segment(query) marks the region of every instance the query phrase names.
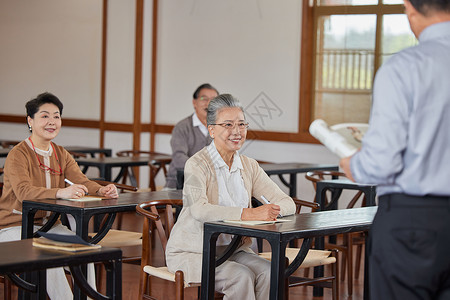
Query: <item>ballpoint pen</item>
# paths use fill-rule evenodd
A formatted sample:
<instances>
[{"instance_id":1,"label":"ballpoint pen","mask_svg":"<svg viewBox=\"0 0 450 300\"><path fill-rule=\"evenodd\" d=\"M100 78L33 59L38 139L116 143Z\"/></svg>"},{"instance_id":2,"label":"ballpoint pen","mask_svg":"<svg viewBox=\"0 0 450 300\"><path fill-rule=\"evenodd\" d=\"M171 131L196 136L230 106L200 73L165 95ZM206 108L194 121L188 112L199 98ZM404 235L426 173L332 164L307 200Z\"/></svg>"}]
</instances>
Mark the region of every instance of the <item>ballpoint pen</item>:
<instances>
[{"instance_id":1,"label":"ballpoint pen","mask_svg":"<svg viewBox=\"0 0 450 300\"><path fill-rule=\"evenodd\" d=\"M265 203L266 204L270 204L270 202L262 195L261 194L261 198Z\"/></svg>"},{"instance_id":2,"label":"ballpoint pen","mask_svg":"<svg viewBox=\"0 0 450 300\"><path fill-rule=\"evenodd\" d=\"M265 203L266 204L270 204L270 202L262 195L261 194L261 198ZM277 216L280 218L283 216L280 214Z\"/></svg>"},{"instance_id":3,"label":"ballpoint pen","mask_svg":"<svg viewBox=\"0 0 450 300\"><path fill-rule=\"evenodd\" d=\"M67 184L72 185L73 185L75 184L68 179L66 177L64 180ZM84 192L85 195L88 195L86 194L88 193Z\"/></svg>"},{"instance_id":4,"label":"ballpoint pen","mask_svg":"<svg viewBox=\"0 0 450 300\"><path fill-rule=\"evenodd\" d=\"M75 184L68 179L66 178L63 180L70 185L74 185Z\"/></svg>"}]
</instances>

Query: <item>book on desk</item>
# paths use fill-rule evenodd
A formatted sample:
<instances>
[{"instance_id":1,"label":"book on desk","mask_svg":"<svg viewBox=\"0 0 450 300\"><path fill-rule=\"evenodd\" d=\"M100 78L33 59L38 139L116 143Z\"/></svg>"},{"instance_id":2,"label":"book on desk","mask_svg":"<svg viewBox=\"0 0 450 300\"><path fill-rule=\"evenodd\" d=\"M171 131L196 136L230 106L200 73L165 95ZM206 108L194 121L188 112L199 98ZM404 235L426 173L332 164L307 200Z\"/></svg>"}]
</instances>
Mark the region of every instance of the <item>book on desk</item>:
<instances>
[{"instance_id":1,"label":"book on desk","mask_svg":"<svg viewBox=\"0 0 450 300\"><path fill-rule=\"evenodd\" d=\"M245 220L247 221L239 220L225 220L222 222L228 223L244 225L262 225L278 223L293 221L289 219L278 219L276 220L270 220L266 221L258 220Z\"/></svg>"},{"instance_id":2,"label":"book on desk","mask_svg":"<svg viewBox=\"0 0 450 300\"><path fill-rule=\"evenodd\" d=\"M81 251L92 250L101 248L101 245L95 244L91 244L85 241L80 237L76 235L57 234L38 231L37 234L41 237L37 238L33 238L33 246L48 249L76 252Z\"/></svg>"}]
</instances>

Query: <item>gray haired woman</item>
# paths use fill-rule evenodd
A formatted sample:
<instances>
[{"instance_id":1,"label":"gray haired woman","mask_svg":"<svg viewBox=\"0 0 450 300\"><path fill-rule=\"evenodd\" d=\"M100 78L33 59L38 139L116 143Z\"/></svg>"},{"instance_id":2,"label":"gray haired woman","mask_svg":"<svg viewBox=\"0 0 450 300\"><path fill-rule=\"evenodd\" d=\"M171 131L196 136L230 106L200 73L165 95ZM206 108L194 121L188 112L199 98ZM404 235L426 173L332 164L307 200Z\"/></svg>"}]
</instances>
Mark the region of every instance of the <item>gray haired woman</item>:
<instances>
[{"instance_id":1,"label":"gray haired woman","mask_svg":"<svg viewBox=\"0 0 450 300\"><path fill-rule=\"evenodd\" d=\"M187 161L185 167L185 179L183 191L183 208L173 229L166 250L166 260L169 271L183 270L187 283L201 282L203 238L203 223L209 221L232 220L274 220L279 214L286 215L295 214L295 205L292 199L287 195L268 177L255 160L238 153L245 141L248 126L242 105L232 95L222 94L213 99L208 106L207 119L208 130L213 142L198 152ZM251 250L251 239L245 237L242 244L226 262L216 268L215 290L225 295L223 299L269 299L270 282L270 262L261 258ZM230 236L220 234L217 244L219 253L231 242ZM263 195L271 203L254 208L251 205L251 197L261 199Z\"/></svg>"}]
</instances>

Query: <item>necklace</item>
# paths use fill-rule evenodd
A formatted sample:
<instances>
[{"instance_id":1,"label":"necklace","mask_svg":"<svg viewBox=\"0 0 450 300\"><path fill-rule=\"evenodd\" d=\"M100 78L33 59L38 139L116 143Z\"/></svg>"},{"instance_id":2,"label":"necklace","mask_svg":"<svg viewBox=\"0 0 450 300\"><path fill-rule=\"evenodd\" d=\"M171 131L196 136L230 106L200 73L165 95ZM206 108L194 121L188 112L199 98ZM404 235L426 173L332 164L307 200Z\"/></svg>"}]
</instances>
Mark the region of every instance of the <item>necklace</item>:
<instances>
[{"instance_id":1,"label":"necklace","mask_svg":"<svg viewBox=\"0 0 450 300\"><path fill-rule=\"evenodd\" d=\"M62 171L57 154L52 143L50 141L50 144L53 150L53 152L58 163L59 169L59 171L55 170L48 166L47 166L41 162L37 153L34 145L30 137L28 138L31 143L33 149L39 163L39 168L45 171L48 171L50 174L55 175L62 175Z\"/></svg>"}]
</instances>

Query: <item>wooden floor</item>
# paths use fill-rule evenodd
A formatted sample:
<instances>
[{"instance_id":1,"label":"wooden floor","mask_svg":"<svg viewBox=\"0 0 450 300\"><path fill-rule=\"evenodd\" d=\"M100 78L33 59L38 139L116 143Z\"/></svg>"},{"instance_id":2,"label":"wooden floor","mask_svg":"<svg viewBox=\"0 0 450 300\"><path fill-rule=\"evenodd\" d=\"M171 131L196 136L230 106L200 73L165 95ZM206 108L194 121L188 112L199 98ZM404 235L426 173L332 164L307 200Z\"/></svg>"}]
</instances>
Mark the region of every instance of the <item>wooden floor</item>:
<instances>
[{"instance_id":1,"label":"wooden floor","mask_svg":"<svg viewBox=\"0 0 450 300\"><path fill-rule=\"evenodd\" d=\"M122 285L123 291L123 300L134 300L138 299L139 280L140 267L135 265L123 264ZM363 299L363 269L360 273L360 278L354 280L353 291L353 295L349 296L347 292L347 283L345 280L340 282L340 299L345 300L350 299L354 300ZM165 281L156 279L152 279L152 285L153 295L158 299L168 300L175 299L173 286ZM291 288L289 294L289 299L300 299L305 300L314 299L331 299L331 291L327 289L324 290L324 297L313 297L312 287L297 287L295 288ZM133 214L130 214L125 217L125 222L126 226L122 229L131 230L142 230L142 222L141 217ZM154 261L157 262L163 263L162 256L162 251L159 244L155 244L154 255ZM197 299L197 288L191 288L186 291L185 299ZM124 253L134 253L139 250L130 248L124 250ZM3 299L3 286L0 284L0 299ZM17 299L17 292L15 292L13 299ZM269 250L266 244L265 249Z\"/></svg>"}]
</instances>

